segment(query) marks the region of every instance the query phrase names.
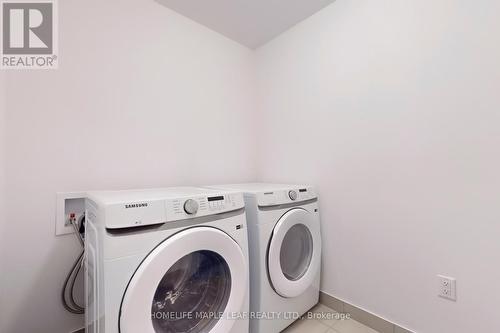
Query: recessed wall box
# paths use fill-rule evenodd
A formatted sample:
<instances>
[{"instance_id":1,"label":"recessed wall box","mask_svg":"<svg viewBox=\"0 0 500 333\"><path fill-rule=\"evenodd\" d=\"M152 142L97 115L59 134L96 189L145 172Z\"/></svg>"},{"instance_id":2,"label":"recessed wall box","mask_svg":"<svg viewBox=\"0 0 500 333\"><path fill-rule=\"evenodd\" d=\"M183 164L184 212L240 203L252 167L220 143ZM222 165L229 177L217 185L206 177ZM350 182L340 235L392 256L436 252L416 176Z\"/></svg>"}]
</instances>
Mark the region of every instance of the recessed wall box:
<instances>
[{"instance_id":1,"label":"recessed wall box","mask_svg":"<svg viewBox=\"0 0 500 333\"><path fill-rule=\"evenodd\" d=\"M84 215L85 209L85 202L86 192L58 192L56 195L56 236L73 233L74 229L69 221L70 214L74 214L77 221Z\"/></svg>"}]
</instances>

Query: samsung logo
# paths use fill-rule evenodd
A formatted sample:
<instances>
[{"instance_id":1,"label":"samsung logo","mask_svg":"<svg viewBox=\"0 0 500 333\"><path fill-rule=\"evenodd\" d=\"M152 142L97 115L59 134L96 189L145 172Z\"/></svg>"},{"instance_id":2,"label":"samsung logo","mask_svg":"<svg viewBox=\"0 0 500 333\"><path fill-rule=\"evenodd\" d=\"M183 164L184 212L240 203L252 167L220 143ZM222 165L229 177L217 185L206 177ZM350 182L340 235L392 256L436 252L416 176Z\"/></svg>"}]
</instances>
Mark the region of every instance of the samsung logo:
<instances>
[{"instance_id":1,"label":"samsung logo","mask_svg":"<svg viewBox=\"0 0 500 333\"><path fill-rule=\"evenodd\" d=\"M148 205L148 203L134 203L132 204L126 204L125 207L127 209L132 208L136 208L147 207Z\"/></svg>"}]
</instances>

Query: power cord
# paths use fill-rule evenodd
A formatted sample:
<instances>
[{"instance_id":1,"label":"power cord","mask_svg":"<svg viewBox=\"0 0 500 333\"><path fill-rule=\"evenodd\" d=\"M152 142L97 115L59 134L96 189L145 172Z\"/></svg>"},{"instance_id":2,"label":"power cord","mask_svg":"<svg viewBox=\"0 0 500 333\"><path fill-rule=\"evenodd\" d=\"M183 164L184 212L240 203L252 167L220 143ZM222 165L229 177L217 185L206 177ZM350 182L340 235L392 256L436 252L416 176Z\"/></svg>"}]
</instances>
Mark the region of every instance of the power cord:
<instances>
[{"instance_id":1,"label":"power cord","mask_svg":"<svg viewBox=\"0 0 500 333\"><path fill-rule=\"evenodd\" d=\"M74 297L74 291L77 278L81 270L84 263L84 241L85 219L85 215L83 215L78 222L71 220L71 223L75 231L75 235L76 235L79 242L82 247L82 251L73 265L66 278L63 287L61 295L63 305L66 310L71 313L76 314L84 314L85 308L77 303Z\"/></svg>"}]
</instances>

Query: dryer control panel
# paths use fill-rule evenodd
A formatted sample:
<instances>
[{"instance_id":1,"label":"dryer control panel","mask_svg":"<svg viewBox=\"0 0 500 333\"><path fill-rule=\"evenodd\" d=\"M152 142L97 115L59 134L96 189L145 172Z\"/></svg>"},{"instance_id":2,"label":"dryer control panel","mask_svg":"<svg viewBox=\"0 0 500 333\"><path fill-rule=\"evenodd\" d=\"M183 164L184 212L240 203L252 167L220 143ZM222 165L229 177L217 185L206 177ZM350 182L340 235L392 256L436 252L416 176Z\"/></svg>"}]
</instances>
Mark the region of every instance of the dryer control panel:
<instances>
[{"instance_id":1,"label":"dryer control panel","mask_svg":"<svg viewBox=\"0 0 500 333\"><path fill-rule=\"evenodd\" d=\"M190 218L199 217L228 212L240 209L244 207L244 201L242 193L226 193L224 194L209 196L200 196L189 198L184 198L168 199L166 202L166 210L167 222Z\"/></svg>"},{"instance_id":2,"label":"dryer control panel","mask_svg":"<svg viewBox=\"0 0 500 333\"><path fill-rule=\"evenodd\" d=\"M287 204L296 203L317 199L317 195L315 190L311 187L303 187L299 188L291 188L283 190L282 189L278 190L265 192L261 192L256 195L258 205L263 207L268 206L274 206Z\"/></svg>"}]
</instances>

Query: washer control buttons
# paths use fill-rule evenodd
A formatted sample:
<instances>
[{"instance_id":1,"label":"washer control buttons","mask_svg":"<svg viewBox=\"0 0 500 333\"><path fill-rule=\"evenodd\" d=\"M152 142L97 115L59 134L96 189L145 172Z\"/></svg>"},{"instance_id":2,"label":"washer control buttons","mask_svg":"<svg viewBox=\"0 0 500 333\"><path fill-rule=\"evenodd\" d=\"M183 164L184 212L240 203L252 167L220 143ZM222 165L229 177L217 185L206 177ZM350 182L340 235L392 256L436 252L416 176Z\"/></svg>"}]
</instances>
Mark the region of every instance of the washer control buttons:
<instances>
[{"instance_id":1,"label":"washer control buttons","mask_svg":"<svg viewBox=\"0 0 500 333\"><path fill-rule=\"evenodd\" d=\"M217 211L225 209L225 203L221 201L214 201L209 203L209 206L211 210L217 210Z\"/></svg>"},{"instance_id":2,"label":"washer control buttons","mask_svg":"<svg viewBox=\"0 0 500 333\"><path fill-rule=\"evenodd\" d=\"M199 206L199 205L197 201L192 199L189 199L184 202L184 210L187 214L192 215L197 213Z\"/></svg>"},{"instance_id":3,"label":"washer control buttons","mask_svg":"<svg viewBox=\"0 0 500 333\"><path fill-rule=\"evenodd\" d=\"M296 200L298 195L296 191L292 190L291 189L288 193L289 198L293 201L295 201Z\"/></svg>"}]
</instances>

